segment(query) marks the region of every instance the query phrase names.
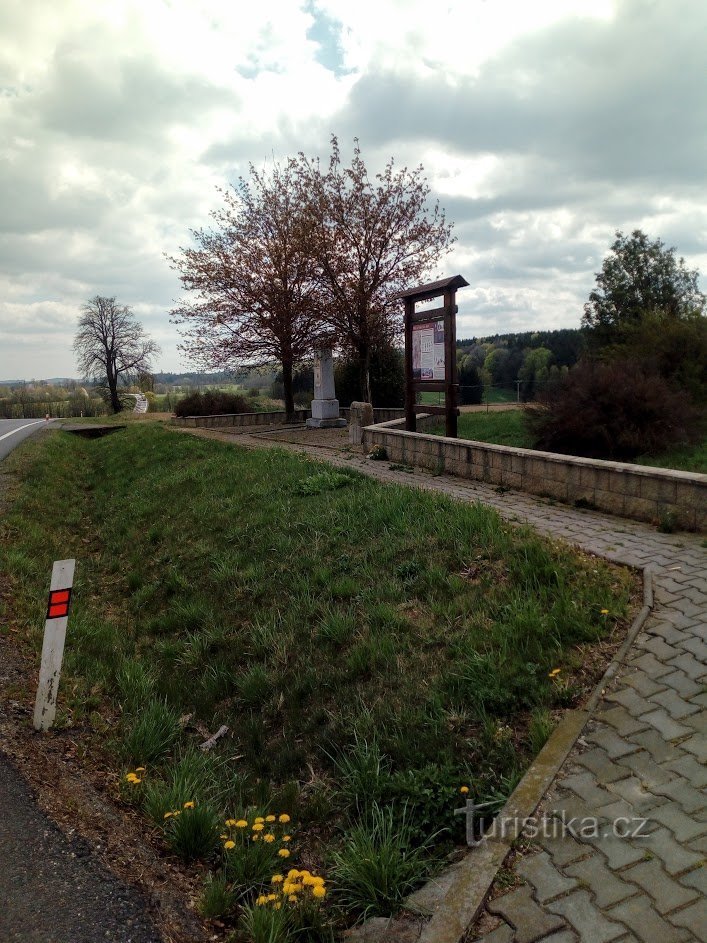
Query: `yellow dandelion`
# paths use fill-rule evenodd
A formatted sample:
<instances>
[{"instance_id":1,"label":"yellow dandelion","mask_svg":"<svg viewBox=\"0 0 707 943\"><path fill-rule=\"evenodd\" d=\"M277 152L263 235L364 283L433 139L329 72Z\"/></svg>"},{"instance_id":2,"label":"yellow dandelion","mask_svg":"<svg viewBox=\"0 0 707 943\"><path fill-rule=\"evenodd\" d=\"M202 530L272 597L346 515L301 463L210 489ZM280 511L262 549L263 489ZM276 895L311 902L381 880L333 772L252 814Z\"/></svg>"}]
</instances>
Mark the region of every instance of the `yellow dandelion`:
<instances>
[{"instance_id":1,"label":"yellow dandelion","mask_svg":"<svg viewBox=\"0 0 707 943\"><path fill-rule=\"evenodd\" d=\"M277 855L283 858L286 858L290 856L290 852L287 848L282 848L278 851Z\"/></svg>"},{"instance_id":2,"label":"yellow dandelion","mask_svg":"<svg viewBox=\"0 0 707 943\"><path fill-rule=\"evenodd\" d=\"M269 815L265 817L265 822L270 823L275 822L276 820L276 816L274 815Z\"/></svg>"},{"instance_id":3,"label":"yellow dandelion","mask_svg":"<svg viewBox=\"0 0 707 943\"><path fill-rule=\"evenodd\" d=\"M607 609L601 609L600 611L602 615L607 615L609 614L609 610Z\"/></svg>"},{"instance_id":4,"label":"yellow dandelion","mask_svg":"<svg viewBox=\"0 0 707 943\"><path fill-rule=\"evenodd\" d=\"M252 827L253 832L258 832L263 831L264 827L264 825L260 822L256 822Z\"/></svg>"},{"instance_id":5,"label":"yellow dandelion","mask_svg":"<svg viewBox=\"0 0 707 943\"><path fill-rule=\"evenodd\" d=\"M259 841L260 839L260 835L258 834L252 834L251 836L251 840L255 842Z\"/></svg>"},{"instance_id":6,"label":"yellow dandelion","mask_svg":"<svg viewBox=\"0 0 707 943\"><path fill-rule=\"evenodd\" d=\"M321 899L326 896L326 888L322 885L317 885L312 888L312 893L315 898Z\"/></svg>"},{"instance_id":7,"label":"yellow dandelion","mask_svg":"<svg viewBox=\"0 0 707 943\"><path fill-rule=\"evenodd\" d=\"M174 815L174 813L172 812L166 812L163 817L164 820L166 820Z\"/></svg>"},{"instance_id":8,"label":"yellow dandelion","mask_svg":"<svg viewBox=\"0 0 707 943\"><path fill-rule=\"evenodd\" d=\"M234 848L235 847L235 843L234 841L229 839L230 840L225 841L224 843L224 847L226 850L230 850Z\"/></svg>"},{"instance_id":9,"label":"yellow dandelion","mask_svg":"<svg viewBox=\"0 0 707 943\"><path fill-rule=\"evenodd\" d=\"M287 878L290 879L297 878L300 876L300 872L296 869L290 869L287 874Z\"/></svg>"},{"instance_id":10,"label":"yellow dandelion","mask_svg":"<svg viewBox=\"0 0 707 943\"><path fill-rule=\"evenodd\" d=\"M243 819L242 819L235 822L235 827L240 828L244 828L248 826L248 824L247 820Z\"/></svg>"},{"instance_id":11,"label":"yellow dandelion","mask_svg":"<svg viewBox=\"0 0 707 943\"><path fill-rule=\"evenodd\" d=\"M464 795L468 794L470 790L468 786L461 786L459 792Z\"/></svg>"},{"instance_id":12,"label":"yellow dandelion","mask_svg":"<svg viewBox=\"0 0 707 943\"><path fill-rule=\"evenodd\" d=\"M275 835L271 833L269 833L262 836L264 841L267 843L271 843L275 841Z\"/></svg>"},{"instance_id":13,"label":"yellow dandelion","mask_svg":"<svg viewBox=\"0 0 707 943\"><path fill-rule=\"evenodd\" d=\"M225 820L225 825L230 828L236 825L236 820L230 818Z\"/></svg>"},{"instance_id":14,"label":"yellow dandelion","mask_svg":"<svg viewBox=\"0 0 707 943\"><path fill-rule=\"evenodd\" d=\"M288 901L291 903L296 903L298 899L294 894L293 894L288 897Z\"/></svg>"},{"instance_id":15,"label":"yellow dandelion","mask_svg":"<svg viewBox=\"0 0 707 943\"><path fill-rule=\"evenodd\" d=\"M138 784L142 782L142 779L136 776L129 781L133 784Z\"/></svg>"},{"instance_id":16,"label":"yellow dandelion","mask_svg":"<svg viewBox=\"0 0 707 943\"><path fill-rule=\"evenodd\" d=\"M267 904L268 903L268 899L266 895L262 895L257 898L256 902L256 906L263 906Z\"/></svg>"},{"instance_id":17,"label":"yellow dandelion","mask_svg":"<svg viewBox=\"0 0 707 943\"><path fill-rule=\"evenodd\" d=\"M278 821L283 824L285 824L291 821L290 815L286 814L281 814L279 817Z\"/></svg>"},{"instance_id":18,"label":"yellow dandelion","mask_svg":"<svg viewBox=\"0 0 707 943\"><path fill-rule=\"evenodd\" d=\"M322 886L322 888L325 884L325 879L319 876L313 876L312 879L314 886Z\"/></svg>"},{"instance_id":19,"label":"yellow dandelion","mask_svg":"<svg viewBox=\"0 0 707 943\"><path fill-rule=\"evenodd\" d=\"M560 668L555 668L551 672L550 671L548 677L553 678L560 674L561 670Z\"/></svg>"},{"instance_id":20,"label":"yellow dandelion","mask_svg":"<svg viewBox=\"0 0 707 943\"><path fill-rule=\"evenodd\" d=\"M196 806L194 801L188 801L183 804L183 808L186 809L192 809Z\"/></svg>"},{"instance_id":21,"label":"yellow dandelion","mask_svg":"<svg viewBox=\"0 0 707 943\"><path fill-rule=\"evenodd\" d=\"M277 902L273 904L273 908L276 910L280 910L282 906L281 902L277 901L279 902Z\"/></svg>"},{"instance_id":22,"label":"yellow dandelion","mask_svg":"<svg viewBox=\"0 0 707 943\"><path fill-rule=\"evenodd\" d=\"M308 873L302 876L302 881L305 886L315 886L315 878L310 874Z\"/></svg>"},{"instance_id":23,"label":"yellow dandelion","mask_svg":"<svg viewBox=\"0 0 707 943\"><path fill-rule=\"evenodd\" d=\"M226 834L220 834L219 837L222 840L226 840L228 839L228 835Z\"/></svg>"},{"instance_id":24,"label":"yellow dandelion","mask_svg":"<svg viewBox=\"0 0 707 943\"><path fill-rule=\"evenodd\" d=\"M254 821L257 824L261 824L266 820L262 817L256 817Z\"/></svg>"},{"instance_id":25,"label":"yellow dandelion","mask_svg":"<svg viewBox=\"0 0 707 943\"><path fill-rule=\"evenodd\" d=\"M139 767L137 767L135 771L136 773L145 772L146 770L146 768L141 766Z\"/></svg>"},{"instance_id":26,"label":"yellow dandelion","mask_svg":"<svg viewBox=\"0 0 707 943\"><path fill-rule=\"evenodd\" d=\"M273 893L271 893L267 895L267 898L270 903L271 902L277 900L277 895Z\"/></svg>"},{"instance_id":27,"label":"yellow dandelion","mask_svg":"<svg viewBox=\"0 0 707 943\"><path fill-rule=\"evenodd\" d=\"M274 874L271 879L271 883L276 884L283 883L284 879L283 875L279 874Z\"/></svg>"},{"instance_id":28,"label":"yellow dandelion","mask_svg":"<svg viewBox=\"0 0 707 943\"><path fill-rule=\"evenodd\" d=\"M126 781L131 782L132 782L138 778L134 772L129 772L124 777Z\"/></svg>"},{"instance_id":29,"label":"yellow dandelion","mask_svg":"<svg viewBox=\"0 0 707 943\"><path fill-rule=\"evenodd\" d=\"M289 835L284 835L282 839L283 842L287 842L291 841L292 836L288 834Z\"/></svg>"}]
</instances>

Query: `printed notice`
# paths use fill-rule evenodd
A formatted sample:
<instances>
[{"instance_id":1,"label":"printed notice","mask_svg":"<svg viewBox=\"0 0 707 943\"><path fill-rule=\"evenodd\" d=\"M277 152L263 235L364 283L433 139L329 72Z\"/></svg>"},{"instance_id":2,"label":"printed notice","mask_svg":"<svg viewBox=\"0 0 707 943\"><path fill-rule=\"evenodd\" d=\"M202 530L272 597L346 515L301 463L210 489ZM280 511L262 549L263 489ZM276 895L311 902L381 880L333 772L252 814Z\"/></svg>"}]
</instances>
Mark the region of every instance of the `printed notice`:
<instances>
[{"instance_id":1,"label":"printed notice","mask_svg":"<svg viewBox=\"0 0 707 943\"><path fill-rule=\"evenodd\" d=\"M412 342L412 356L413 380L445 381L444 326L444 321L441 319L428 322L421 322L413 324Z\"/></svg>"}]
</instances>

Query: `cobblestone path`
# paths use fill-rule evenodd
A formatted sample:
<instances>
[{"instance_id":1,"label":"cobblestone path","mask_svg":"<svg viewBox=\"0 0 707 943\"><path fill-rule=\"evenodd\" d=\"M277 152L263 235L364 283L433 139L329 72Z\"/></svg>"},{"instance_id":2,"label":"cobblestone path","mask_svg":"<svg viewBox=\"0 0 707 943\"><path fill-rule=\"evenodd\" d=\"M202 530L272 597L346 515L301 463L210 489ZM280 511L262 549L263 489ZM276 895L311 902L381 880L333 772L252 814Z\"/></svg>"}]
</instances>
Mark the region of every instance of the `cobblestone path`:
<instances>
[{"instance_id":1,"label":"cobblestone path","mask_svg":"<svg viewBox=\"0 0 707 943\"><path fill-rule=\"evenodd\" d=\"M489 901L476 938L486 943L602 943L707 941L707 740L707 551L700 536L659 533L648 525L556 504L514 492L499 493L492 486L445 476L411 474L342 450L271 441L265 436L209 434L248 447L278 446L306 452L337 465L352 466L374 478L446 493L456 499L493 505L505 519L527 523L540 531L622 564L653 569L656 604L620 670L541 804L539 819L548 823L504 880L516 886ZM572 822L577 837L562 832L560 822Z\"/></svg>"}]
</instances>

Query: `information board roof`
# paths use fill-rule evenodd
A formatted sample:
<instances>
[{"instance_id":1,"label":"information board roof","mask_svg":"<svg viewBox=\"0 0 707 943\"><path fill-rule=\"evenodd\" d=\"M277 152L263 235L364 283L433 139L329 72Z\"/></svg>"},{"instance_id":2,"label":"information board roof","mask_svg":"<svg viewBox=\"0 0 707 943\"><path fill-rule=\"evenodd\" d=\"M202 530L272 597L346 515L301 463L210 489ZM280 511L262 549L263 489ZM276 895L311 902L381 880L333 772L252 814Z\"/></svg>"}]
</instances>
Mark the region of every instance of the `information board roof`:
<instances>
[{"instance_id":1,"label":"information board roof","mask_svg":"<svg viewBox=\"0 0 707 943\"><path fill-rule=\"evenodd\" d=\"M432 297L441 294L447 289L451 288L456 289L470 285L461 275L456 275L451 277L431 282L421 286L403 291L397 297L401 299L407 298L413 300Z\"/></svg>"}]
</instances>

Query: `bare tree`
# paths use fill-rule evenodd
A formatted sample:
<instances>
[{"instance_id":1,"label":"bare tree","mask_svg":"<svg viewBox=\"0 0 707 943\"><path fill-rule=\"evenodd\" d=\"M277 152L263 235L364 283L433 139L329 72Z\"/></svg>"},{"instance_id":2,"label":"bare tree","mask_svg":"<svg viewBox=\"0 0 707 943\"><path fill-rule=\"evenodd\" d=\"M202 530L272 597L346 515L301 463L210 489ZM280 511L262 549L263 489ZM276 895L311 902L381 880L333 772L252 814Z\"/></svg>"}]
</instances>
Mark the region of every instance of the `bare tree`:
<instances>
[{"instance_id":1,"label":"bare tree","mask_svg":"<svg viewBox=\"0 0 707 943\"><path fill-rule=\"evenodd\" d=\"M113 413L119 413L122 407L118 389L119 381L150 369L150 357L160 352L159 345L147 338L130 308L117 304L114 297L95 296L84 305L73 347L79 368L84 376L106 384Z\"/></svg>"},{"instance_id":2,"label":"bare tree","mask_svg":"<svg viewBox=\"0 0 707 943\"><path fill-rule=\"evenodd\" d=\"M284 166L276 165L267 176L250 167L250 182L240 178L237 186L222 192L224 206L211 214L216 226L210 230L191 231L197 248L182 248L180 257L169 258L184 287L193 296L171 311L173 321L180 326L185 340L179 348L204 369L222 369L244 364L258 366L277 360L282 367L286 415L294 414L293 368L309 354L322 329L320 294L310 249L310 224L303 211L303 200L295 185L295 163L290 160Z\"/></svg>"},{"instance_id":3,"label":"bare tree","mask_svg":"<svg viewBox=\"0 0 707 943\"><path fill-rule=\"evenodd\" d=\"M423 168L395 170L392 157L374 181L370 179L356 138L351 166L343 168L337 138L333 136L328 172L321 172L318 162L299 154L298 182L310 221L310 250L316 260L321 281L327 295L323 315L341 343L359 362L362 397L371 403L370 360L372 349L389 347L402 328L398 293L412 285L421 283L455 241L440 204L428 205L430 189L423 175Z\"/></svg>"}]
</instances>

